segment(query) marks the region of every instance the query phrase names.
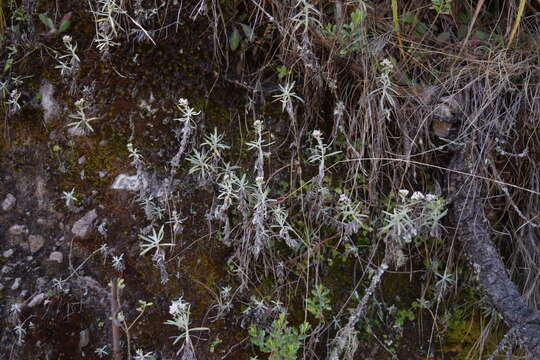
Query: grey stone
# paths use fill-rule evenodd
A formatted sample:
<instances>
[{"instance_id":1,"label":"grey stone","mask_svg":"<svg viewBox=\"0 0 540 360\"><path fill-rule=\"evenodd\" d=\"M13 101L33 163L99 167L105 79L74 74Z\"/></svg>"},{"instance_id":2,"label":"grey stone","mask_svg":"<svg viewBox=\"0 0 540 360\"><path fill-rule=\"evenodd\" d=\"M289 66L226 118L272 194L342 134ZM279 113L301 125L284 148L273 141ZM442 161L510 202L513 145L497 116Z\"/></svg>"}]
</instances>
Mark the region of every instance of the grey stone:
<instances>
[{"instance_id":1,"label":"grey stone","mask_svg":"<svg viewBox=\"0 0 540 360\"><path fill-rule=\"evenodd\" d=\"M115 179L111 187L111 188L115 190L138 191L147 187L148 183L143 174L130 175L124 174L119 174Z\"/></svg>"},{"instance_id":2,"label":"grey stone","mask_svg":"<svg viewBox=\"0 0 540 360\"><path fill-rule=\"evenodd\" d=\"M21 282L21 278L16 278L13 283L11 287L11 290L17 290L20 286Z\"/></svg>"},{"instance_id":3,"label":"grey stone","mask_svg":"<svg viewBox=\"0 0 540 360\"><path fill-rule=\"evenodd\" d=\"M3 201L1 205L2 210L5 211L9 211L14 207L16 203L16 199L12 194L8 193Z\"/></svg>"},{"instance_id":4,"label":"grey stone","mask_svg":"<svg viewBox=\"0 0 540 360\"><path fill-rule=\"evenodd\" d=\"M47 297L47 295L43 293L39 293L32 298L28 304L28 307L32 308L40 305Z\"/></svg>"},{"instance_id":5,"label":"grey stone","mask_svg":"<svg viewBox=\"0 0 540 360\"><path fill-rule=\"evenodd\" d=\"M47 279L41 277L36 280L36 287L41 290L42 289L44 288L47 283Z\"/></svg>"},{"instance_id":6,"label":"grey stone","mask_svg":"<svg viewBox=\"0 0 540 360\"><path fill-rule=\"evenodd\" d=\"M8 231L10 235L15 236L19 236L24 235L28 233L28 229L27 229L26 225L22 225L16 224L10 227Z\"/></svg>"},{"instance_id":7,"label":"grey stone","mask_svg":"<svg viewBox=\"0 0 540 360\"><path fill-rule=\"evenodd\" d=\"M90 333L88 329L83 329L85 330L80 331L79 344L79 348L81 349L85 347L89 344L90 340Z\"/></svg>"},{"instance_id":8,"label":"grey stone","mask_svg":"<svg viewBox=\"0 0 540 360\"><path fill-rule=\"evenodd\" d=\"M13 255L14 251L13 249L9 249L3 252L3 257L5 258L9 258Z\"/></svg>"},{"instance_id":9,"label":"grey stone","mask_svg":"<svg viewBox=\"0 0 540 360\"><path fill-rule=\"evenodd\" d=\"M52 261L54 261L60 263L64 262L63 261L63 255L61 252L55 251L56 252L52 252L49 256L49 260Z\"/></svg>"},{"instance_id":10,"label":"grey stone","mask_svg":"<svg viewBox=\"0 0 540 360\"><path fill-rule=\"evenodd\" d=\"M94 222L97 218L97 213L95 209L93 209L85 214L82 218L75 222L72 228L72 233L77 237L84 239L88 237L91 233L93 229Z\"/></svg>"},{"instance_id":11,"label":"grey stone","mask_svg":"<svg viewBox=\"0 0 540 360\"><path fill-rule=\"evenodd\" d=\"M12 269L13 268L7 265L4 265L0 271L2 274L6 274L10 272Z\"/></svg>"},{"instance_id":12,"label":"grey stone","mask_svg":"<svg viewBox=\"0 0 540 360\"><path fill-rule=\"evenodd\" d=\"M87 134L87 132L85 128L81 125L82 126L72 126L68 128L67 133L71 136L86 136Z\"/></svg>"},{"instance_id":13,"label":"grey stone","mask_svg":"<svg viewBox=\"0 0 540 360\"><path fill-rule=\"evenodd\" d=\"M42 95L41 100L41 105L43 108L44 121L46 124L49 120L58 115L60 106L54 97L54 92L55 90L53 85L47 80L43 80L40 89L40 94Z\"/></svg>"},{"instance_id":14,"label":"grey stone","mask_svg":"<svg viewBox=\"0 0 540 360\"><path fill-rule=\"evenodd\" d=\"M43 247L45 243L45 239L40 235L30 235L28 239L30 251L33 254L39 251Z\"/></svg>"}]
</instances>

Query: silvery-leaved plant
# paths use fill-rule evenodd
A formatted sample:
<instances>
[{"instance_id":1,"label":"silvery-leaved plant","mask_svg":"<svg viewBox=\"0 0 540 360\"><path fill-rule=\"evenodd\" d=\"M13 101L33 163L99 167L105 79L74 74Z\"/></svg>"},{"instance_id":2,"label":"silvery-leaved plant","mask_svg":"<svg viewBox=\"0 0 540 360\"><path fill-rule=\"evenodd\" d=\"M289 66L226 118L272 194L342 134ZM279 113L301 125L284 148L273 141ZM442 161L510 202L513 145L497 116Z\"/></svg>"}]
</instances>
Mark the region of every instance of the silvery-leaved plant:
<instances>
[{"instance_id":1,"label":"silvery-leaved plant","mask_svg":"<svg viewBox=\"0 0 540 360\"><path fill-rule=\"evenodd\" d=\"M94 132L93 128L89 123L99 118L95 117L89 117L87 113L89 106L84 98L82 98L75 102L76 112L75 114L70 114L69 118L75 120L67 125L68 126L72 127L80 131L75 133L76 134L84 135L87 131Z\"/></svg>"},{"instance_id":2,"label":"silvery-leaved plant","mask_svg":"<svg viewBox=\"0 0 540 360\"><path fill-rule=\"evenodd\" d=\"M297 240L290 236L294 231L292 227L287 223L288 214L285 208L280 205L275 205L272 210L276 224L271 227L279 230L279 236L290 248L294 249L298 248L299 244Z\"/></svg>"},{"instance_id":3,"label":"silvery-leaved plant","mask_svg":"<svg viewBox=\"0 0 540 360\"><path fill-rule=\"evenodd\" d=\"M180 117L172 119L182 124L182 128L180 132L181 136L180 145L179 149L176 154L171 161L172 170L175 171L179 164L181 159L187 148L190 139L193 132L196 127L195 117L197 117L202 112L197 111L193 108L189 106L188 99L180 98L176 105L177 109L180 113Z\"/></svg>"},{"instance_id":4,"label":"silvery-leaved plant","mask_svg":"<svg viewBox=\"0 0 540 360\"><path fill-rule=\"evenodd\" d=\"M340 153L341 151L329 152L330 146L324 143L322 132L319 130L313 130L312 135L316 142L314 147L310 149L311 155L308 159L309 162L318 165L318 174L312 181L312 186L305 198L313 205L312 211L316 217L318 217L322 208L322 202L328 191L323 185L323 180L325 176L327 164L326 163L327 159Z\"/></svg>"},{"instance_id":5,"label":"silvery-leaved plant","mask_svg":"<svg viewBox=\"0 0 540 360\"><path fill-rule=\"evenodd\" d=\"M80 59L76 53L77 48L77 44L72 41L72 37L68 35L64 35L62 39L67 52L66 54L57 57L56 59L59 64L55 68L59 69L61 76L66 77L72 76L78 71L80 64Z\"/></svg>"},{"instance_id":6,"label":"silvery-leaved plant","mask_svg":"<svg viewBox=\"0 0 540 360\"><path fill-rule=\"evenodd\" d=\"M188 360L195 359L195 355L193 345L191 339L191 332L209 331L209 328L202 327L190 328L190 309L191 305L185 301L180 296L177 300L173 300L169 308L169 313L172 317L172 320L167 320L165 324L173 326L181 333L174 337L173 345L183 340L182 345L177 353L178 354L182 353L182 360Z\"/></svg>"},{"instance_id":7,"label":"silvery-leaved plant","mask_svg":"<svg viewBox=\"0 0 540 360\"><path fill-rule=\"evenodd\" d=\"M255 179L256 185L255 196L256 202L254 208L252 223L255 227L255 237L252 249L253 255L257 258L261 250L266 246L268 238L268 233L266 229L266 224L268 204L271 201L268 197L269 190L266 188L263 177L258 177Z\"/></svg>"},{"instance_id":8,"label":"silvery-leaved plant","mask_svg":"<svg viewBox=\"0 0 540 360\"><path fill-rule=\"evenodd\" d=\"M19 111L21 108L19 101L21 94L19 90L15 89L14 89L9 93L9 97L6 103L9 108L9 114L13 114Z\"/></svg>"},{"instance_id":9,"label":"silvery-leaved plant","mask_svg":"<svg viewBox=\"0 0 540 360\"><path fill-rule=\"evenodd\" d=\"M411 242L414 237L421 234L434 236L438 236L441 227L440 220L446 215L447 211L444 207L444 200L436 195L430 194L425 195L420 192L414 192L410 197L408 190L403 189L398 192L397 205L390 211L383 211L385 218L385 224L380 228L380 233L384 235L387 242L387 246L393 250L398 266L404 262L406 258L402 251L402 247L406 244Z\"/></svg>"},{"instance_id":10,"label":"silvery-leaved plant","mask_svg":"<svg viewBox=\"0 0 540 360\"><path fill-rule=\"evenodd\" d=\"M230 147L222 142L224 135L218 133L216 128L214 128L214 132L211 134L206 136L201 146L207 147L211 157L217 164L217 160L222 159L222 151L229 149Z\"/></svg>"},{"instance_id":11,"label":"silvery-leaved plant","mask_svg":"<svg viewBox=\"0 0 540 360\"><path fill-rule=\"evenodd\" d=\"M344 194L341 194L339 199L337 208L339 216L339 221L341 222L343 231L346 236L349 236L358 232L360 228L369 229L366 223L368 216L362 213L362 206L360 202L353 202L349 197Z\"/></svg>"},{"instance_id":12,"label":"silvery-leaved plant","mask_svg":"<svg viewBox=\"0 0 540 360\"><path fill-rule=\"evenodd\" d=\"M388 59L386 58L380 62L380 75L378 79L381 88L375 90L373 93L380 93L379 105L381 110L385 116L387 120L390 118L390 110L396 107L396 102L394 96L398 94L392 87L391 76L394 70L394 64Z\"/></svg>"},{"instance_id":13,"label":"silvery-leaved plant","mask_svg":"<svg viewBox=\"0 0 540 360\"><path fill-rule=\"evenodd\" d=\"M273 96L277 101L281 102L282 106L282 111L287 110L288 114L292 112L292 100L295 99L303 103L303 99L299 96L293 91L295 84L294 80L293 82L288 82L283 85L279 84L278 86L280 91L279 93Z\"/></svg>"},{"instance_id":14,"label":"silvery-leaved plant","mask_svg":"<svg viewBox=\"0 0 540 360\"><path fill-rule=\"evenodd\" d=\"M164 235L164 226L161 226L157 233L155 228L152 228L152 234L148 235L138 234L139 238L144 241L140 245L141 249L140 256L143 256L149 252L154 250L154 256L156 256L159 252L165 248L174 246L173 243L163 243Z\"/></svg>"},{"instance_id":15,"label":"silvery-leaved plant","mask_svg":"<svg viewBox=\"0 0 540 360\"><path fill-rule=\"evenodd\" d=\"M260 120L254 120L254 127L256 135L256 140L246 143L248 149L256 151L257 156L254 167L257 177L264 178L264 158L268 153L264 150L273 143L267 143L264 139L263 126L263 122Z\"/></svg>"}]
</instances>

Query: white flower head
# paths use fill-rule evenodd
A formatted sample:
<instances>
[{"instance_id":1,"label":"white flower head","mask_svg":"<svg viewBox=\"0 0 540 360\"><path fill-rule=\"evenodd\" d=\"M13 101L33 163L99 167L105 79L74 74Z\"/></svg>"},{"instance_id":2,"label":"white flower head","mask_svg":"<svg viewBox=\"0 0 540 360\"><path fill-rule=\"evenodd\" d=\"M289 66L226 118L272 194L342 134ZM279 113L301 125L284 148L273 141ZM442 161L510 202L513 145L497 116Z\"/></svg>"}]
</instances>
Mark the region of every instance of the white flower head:
<instances>
[{"instance_id":1,"label":"white flower head","mask_svg":"<svg viewBox=\"0 0 540 360\"><path fill-rule=\"evenodd\" d=\"M427 194L425 197L426 200L428 201L432 201L438 198L438 196L433 194Z\"/></svg>"},{"instance_id":2,"label":"white flower head","mask_svg":"<svg viewBox=\"0 0 540 360\"><path fill-rule=\"evenodd\" d=\"M401 189L400 191L399 189L399 195L403 198L407 197L409 193L409 191L405 189Z\"/></svg>"},{"instance_id":3,"label":"white flower head","mask_svg":"<svg viewBox=\"0 0 540 360\"><path fill-rule=\"evenodd\" d=\"M319 130L317 129L312 132L312 136L316 138L320 138L322 136L322 132Z\"/></svg>"},{"instance_id":4,"label":"white flower head","mask_svg":"<svg viewBox=\"0 0 540 360\"><path fill-rule=\"evenodd\" d=\"M419 191L416 191L412 194L411 199L412 200L421 200L425 199L425 197L423 193Z\"/></svg>"},{"instance_id":5,"label":"white flower head","mask_svg":"<svg viewBox=\"0 0 540 360\"><path fill-rule=\"evenodd\" d=\"M183 297L181 297L176 300L172 301L170 306L169 309L169 313L174 317L181 314L185 313L187 309L188 303L184 302L182 298Z\"/></svg>"},{"instance_id":6,"label":"white flower head","mask_svg":"<svg viewBox=\"0 0 540 360\"><path fill-rule=\"evenodd\" d=\"M180 98L178 101L178 106L181 107L186 107L188 104L188 100L184 98Z\"/></svg>"},{"instance_id":7,"label":"white flower head","mask_svg":"<svg viewBox=\"0 0 540 360\"><path fill-rule=\"evenodd\" d=\"M62 38L62 41L66 44L70 44L72 40L72 37L68 35L64 35Z\"/></svg>"},{"instance_id":8,"label":"white flower head","mask_svg":"<svg viewBox=\"0 0 540 360\"><path fill-rule=\"evenodd\" d=\"M393 65L391 61L387 58L386 58L381 61L381 66L389 70L391 70L393 69Z\"/></svg>"},{"instance_id":9,"label":"white flower head","mask_svg":"<svg viewBox=\"0 0 540 360\"><path fill-rule=\"evenodd\" d=\"M261 120L255 120L254 122L254 126L257 132L263 131L262 130L262 126L263 124Z\"/></svg>"}]
</instances>

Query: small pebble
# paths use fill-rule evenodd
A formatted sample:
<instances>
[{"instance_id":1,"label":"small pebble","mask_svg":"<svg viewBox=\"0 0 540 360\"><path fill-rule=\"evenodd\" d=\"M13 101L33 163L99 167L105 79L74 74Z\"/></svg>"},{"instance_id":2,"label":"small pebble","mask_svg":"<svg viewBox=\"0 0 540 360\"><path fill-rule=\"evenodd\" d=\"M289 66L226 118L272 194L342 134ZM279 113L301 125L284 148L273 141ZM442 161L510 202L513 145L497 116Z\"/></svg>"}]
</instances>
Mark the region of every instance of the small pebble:
<instances>
[{"instance_id":1,"label":"small pebble","mask_svg":"<svg viewBox=\"0 0 540 360\"><path fill-rule=\"evenodd\" d=\"M5 258L9 258L13 255L14 251L13 249L9 249L3 252L3 257Z\"/></svg>"},{"instance_id":2,"label":"small pebble","mask_svg":"<svg viewBox=\"0 0 540 360\"><path fill-rule=\"evenodd\" d=\"M13 283L11 287L11 290L17 290L20 286L21 282L21 278L16 278Z\"/></svg>"},{"instance_id":3,"label":"small pebble","mask_svg":"<svg viewBox=\"0 0 540 360\"><path fill-rule=\"evenodd\" d=\"M49 260L51 261L55 261L59 263L62 263L63 261L63 254L61 252L55 251L56 252L52 252L49 256Z\"/></svg>"},{"instance_id":4,"label":"small pebble","mask_svg":"<svg viewBox=\"0 0 540 360\"><path fill-rule=\"evenodd\" d=\"M3 201L1 205L2 210L4 211L8 211L12 209L15 205L16 201L16 199L12 194L8 193Z\"/></svg>"}]
</instances>

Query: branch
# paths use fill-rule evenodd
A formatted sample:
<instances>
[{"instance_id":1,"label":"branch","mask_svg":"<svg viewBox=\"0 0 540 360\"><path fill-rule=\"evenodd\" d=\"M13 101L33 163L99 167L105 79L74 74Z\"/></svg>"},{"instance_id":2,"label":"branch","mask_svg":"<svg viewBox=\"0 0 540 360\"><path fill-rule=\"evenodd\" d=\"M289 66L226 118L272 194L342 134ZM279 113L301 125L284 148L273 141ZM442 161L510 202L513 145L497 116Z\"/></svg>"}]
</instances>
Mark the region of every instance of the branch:
<instances>
[{"instance_id":1,"label":"branch","mask_svg":"<svg viewBox=\"0 0 540 360\"><path fill-rule=\"evenodd\" d=\"M522 297L517 287L512 281L502 260L490 237L488 222L485 217L481 199L485 198L483 184L475 177L466 174L473 174L474 168L472 164L477 163L474 150L469 147L465 147L461 151L455 154L450 167L452 169L450 189L454 189L454 193L448 195L454 200L452 205L455 220L457 227L456 231L471 265L478 276L479 285L488 296L492 304L502 316L508 327L514 328L523 345L532 353L535 359L540 359L540 313L535 309L530 308ZM465 158L464 154L468 154L469 158Z\"/></svg>"}]
</instances>

